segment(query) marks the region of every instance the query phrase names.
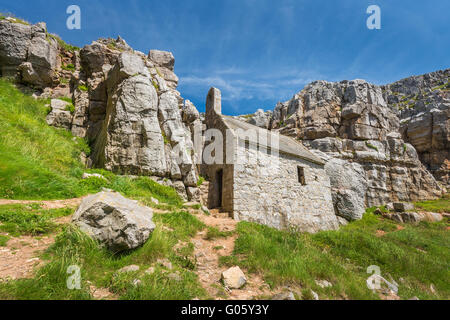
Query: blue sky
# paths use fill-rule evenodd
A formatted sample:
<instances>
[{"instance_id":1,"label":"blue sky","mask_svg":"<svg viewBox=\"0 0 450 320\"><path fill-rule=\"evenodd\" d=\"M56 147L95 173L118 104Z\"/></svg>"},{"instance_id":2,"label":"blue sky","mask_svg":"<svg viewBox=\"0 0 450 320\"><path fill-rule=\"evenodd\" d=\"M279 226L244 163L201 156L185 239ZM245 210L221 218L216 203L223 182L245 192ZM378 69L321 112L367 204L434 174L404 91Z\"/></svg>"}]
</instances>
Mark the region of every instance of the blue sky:
<instances>
[{"instance_id":1,"label":"blue sky","mask_svg":"<svg viewBox=\"0 0 450 320\"><path fill-rule=\"evenodd\" d=\"M167 0L163 1L143 0L126 1L122 0L14 0L0 0L0 12L10 12L31 22L46 21L49 32L58 34L67 42L80 46L87 44L100 37L115 37L120 34L134 49L146 52L151 49L172 50L176 59L175 71L180 78L179 90L184 97L194 102L202 112L208 88L214 86L222 90L224 114L241 114L252 113L258 108L272 110L277 102L288 100L308 83L315 80L339 81L360 78L379 84L389 83L414 74L420 74L450 67L450 32L449 23L450 1L446 0L277 0ZM66 8L72 4L80 5L82 13L82 30L68 30L66 26ZM381 9L381 30L370 30L366 28L367 6L377 4Z\"/></svg>"}]
</instances>

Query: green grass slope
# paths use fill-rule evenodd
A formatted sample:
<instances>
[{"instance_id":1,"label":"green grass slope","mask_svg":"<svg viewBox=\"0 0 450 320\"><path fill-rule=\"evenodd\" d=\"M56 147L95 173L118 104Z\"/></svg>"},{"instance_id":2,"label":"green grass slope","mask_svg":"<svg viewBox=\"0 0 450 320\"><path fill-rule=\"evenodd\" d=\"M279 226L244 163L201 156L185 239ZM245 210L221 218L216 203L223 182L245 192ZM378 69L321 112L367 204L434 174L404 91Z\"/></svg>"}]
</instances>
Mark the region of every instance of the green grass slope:
<instances>
[{"instance_id":1,"label":"green grass slope","mask_svg":"<svg viewBox=\"0 0 450 320\"><path fill-rule=\"evenodd\" d=\"M89 148L83 139L73 137L70 132L48 126L45 120L48 110L48 100L36 100L20 91L9 81L0 78L0 198L27 200L48 200L74 198L97 192L104 188L112 189L128 196L142 200L148 200L151 196L169 205L180 206L182 202L176 193L174 189L162 186L145 177L134 179L122 176L118 176L104 170L86 170L79 160L81 152L89 153ZM84 172L97 173L104 175L107 179L92 178L85 180L80 179Z\"/></svg>"}]
</instances>

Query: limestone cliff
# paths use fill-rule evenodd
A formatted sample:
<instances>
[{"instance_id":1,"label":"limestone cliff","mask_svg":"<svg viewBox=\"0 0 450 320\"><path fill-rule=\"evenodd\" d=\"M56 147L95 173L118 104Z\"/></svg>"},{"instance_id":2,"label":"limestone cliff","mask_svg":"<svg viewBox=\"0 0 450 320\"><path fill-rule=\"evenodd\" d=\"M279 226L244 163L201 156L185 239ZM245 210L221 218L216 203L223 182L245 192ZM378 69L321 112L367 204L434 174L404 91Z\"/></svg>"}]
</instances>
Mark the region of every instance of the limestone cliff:
<instances>
[{"instance_id":1,"label":"limestone cliff","mask_svg":"<svg viewBox=\"0 0 450 320\"><path fill-rule=\"evenodd\" d=\"M421 162L414 146L409 143L415 141L399 134L404 131L405 124L398 119L404 115L386 101L387 89L361 80L335 82L317 81L310 84L288 101L277 105L268 123L268 128L301 140L327 162L326 168L332 183L334 204L337 214L351 220L360 218L366 206L382 205L392 201L413 201L441 196L442 188ZM261 113L253 117L247 117L247 121L255 121L263 115ZM449 111L445 103L441 103L441 114ZM442 122L448 121L448 113L446 117ZM268 121L258 121L264 125Z\"/></svg>"},{"instance_id":2,"label":"limestone cliff","mask_svg":"<svg viewBox=\"0 0 450 320\"><path fill-rule=\"evenodd\" d=\"M72 109L69 102L54 99L50 105L51 110L47 118L49 124L72 131L73 135L87 139L93 152L85 160L87 165L106 169L120 174L152 176L158 182L174 187L184 199L199 200L199 192L197 185L198 176L194 162L192 131L193 125L201 119L198 111L190 101L183 99L177 90L178 78L174 72L175 59L170 52L152 50L147 54L134 50L122 39L99 39L79 50L66 44L56 36L48 34L44 23L30 25L12 18L8 18L0 21L0 68L2 76L12 77L18 82L38 90L34 95L43 98L72 98Z\"/></svg>"},{"instance_id":3,"label":"limestone cliff","mask_svg":"<svg viewBox=\"0 0 450 320\"><path fill-rule=\"evenodd\" d=\"M410 77L383 87L384 96L390 107L396 111L400 119L400 131L404 139L415 147L421 160L435 177L449 189L450 187L450 69L434 72L423 75Z\"/></svg>"}]
</instances>

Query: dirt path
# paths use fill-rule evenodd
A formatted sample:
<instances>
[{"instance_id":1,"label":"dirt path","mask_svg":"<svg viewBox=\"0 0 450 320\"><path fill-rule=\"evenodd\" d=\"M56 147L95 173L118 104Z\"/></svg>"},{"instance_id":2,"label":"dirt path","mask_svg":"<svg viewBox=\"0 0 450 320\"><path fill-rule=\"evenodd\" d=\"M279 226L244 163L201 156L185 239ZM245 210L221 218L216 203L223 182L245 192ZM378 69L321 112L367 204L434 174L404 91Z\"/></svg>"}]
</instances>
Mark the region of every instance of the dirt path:
<instances>
[{"instance_id":1,"label":"dirt path","mask_svg":"<svg viewBox=\"0 0 450 320\"><path fill-rule=\"evenodd\" d=\"M55 234L42 237L34 237L28 236L12 237L7 243L6 247L0 247L0 280L10 279L14 280L32 277L35 269L44 263L38 256L54 243ZM69 207L73 208L78 206L81 202L82 198L71 199L50 201L38 201L18 200L0 199L0 205L27 204L41 204L43 209L57 209ZM55 219L55 222L60 224L69 223L71 216Z\"/></svg>"},{"instance_id":2,"label":"dirt path","mask_svg":"<svg viewBox=\"0 0 450 320\"><path fill-rule=\"evenodd\" d=\"M51 245L54 243L54 236L48 236L37 239L30 236L23 236L16 238L11 238L8 242L6 247L0 247L0 280L5 279L10 279L14 280L33 277L33 270L44 263L37 257Z\"/></svg>"},{"instance_id":3,"label":"dirt path","mask_svg":"<svg viewBox=\"0 0 450 320\"><path fill-rule=\"evenodd\" d=\"M57 200L50 201L18 200L0 199L0 205L4 205L25 204L41 204L43 209L57 209L69 207L75 207L79 206L83 198L73 198L75 199Z\"/></svg>"},{"instance_id":4,"label":"dirt path","mask_svg":"<svg viewBox=\"0 0 450 320\"><path fill-rule=\"evenodd\" d=\"M219 266L219 260L220 256L228 256L232 254L237 236L235 235L225 238L218 238L210 240L206 240L207 231L205 230L198 233L192 241L195 247L194 252L197 262L197 270L196 272L203 287L211 296L217 299L238 300L251 300L258 296L265 295L270 293L267 287L261 277L246 273L247 283L242 289L227 291L220 282L222 273L228 269L227 267ZM237 223L226 214L213 210L209 216L202 214L197 215L199 219L208 226L216 227L221 231L235 231Z\"/></svg>"}]
</instances>

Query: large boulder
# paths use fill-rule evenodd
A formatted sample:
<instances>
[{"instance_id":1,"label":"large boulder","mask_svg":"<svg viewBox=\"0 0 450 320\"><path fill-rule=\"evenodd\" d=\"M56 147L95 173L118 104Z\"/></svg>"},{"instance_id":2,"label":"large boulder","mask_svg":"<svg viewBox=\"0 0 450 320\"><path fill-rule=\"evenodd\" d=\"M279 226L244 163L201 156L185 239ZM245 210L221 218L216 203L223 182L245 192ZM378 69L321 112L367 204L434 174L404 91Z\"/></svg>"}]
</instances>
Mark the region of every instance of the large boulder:
<instances>
[{"instance_id":1,"label":"large boulder","mask_svg":"<svg viewBox=\"0 0 450 320\"><path fill-rule=\"evenodd\" d=\"M113 252L119 252L136 248L144 244L149 238L156 225L152 222L153 213L150 208L139 205L137 201L133 201L125 198L118 193L108 192L102 192L91 196L84 199L73 217L72 222L84 232L100 242Z\"/></svg>"}]
</instances>

